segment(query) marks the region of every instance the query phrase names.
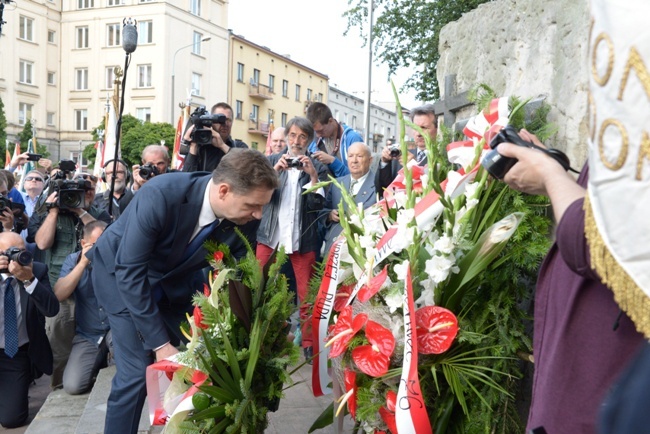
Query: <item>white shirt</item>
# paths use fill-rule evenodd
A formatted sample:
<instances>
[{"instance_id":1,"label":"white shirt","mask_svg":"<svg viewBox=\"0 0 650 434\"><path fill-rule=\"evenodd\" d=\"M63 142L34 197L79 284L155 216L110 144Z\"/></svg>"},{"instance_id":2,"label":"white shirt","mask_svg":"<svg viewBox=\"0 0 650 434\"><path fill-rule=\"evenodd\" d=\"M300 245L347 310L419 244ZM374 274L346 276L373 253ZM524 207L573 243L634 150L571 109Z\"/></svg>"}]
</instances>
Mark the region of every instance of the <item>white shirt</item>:
<instances>
[{"instance_id":1,"label":"white shirt","mask_svg":"<svg viewBox=\"0 0 650 434\"><path fill-rule=\"evenodd\" d=\"M356 196L360 190L362 186L366 180L370 172L367 172L366 174L356 180L356 182L352 188L353 189L349 192L354 196ZM355 180L351 176L350 181L350 186Z\"/></svg>"},{"instance_id":2,"label":"white shirt","mask_svg":"<svg viewBox=\"0 0 650 434\"><path fill-rule=\"evenodd\" d=\"M214 183L209 179L204 194L204 198L198 220L191 237L190 242L198 233L203 227L209 225L217 219L210 203L210 192L214 185Z\"/></svg>"}]
</instances>

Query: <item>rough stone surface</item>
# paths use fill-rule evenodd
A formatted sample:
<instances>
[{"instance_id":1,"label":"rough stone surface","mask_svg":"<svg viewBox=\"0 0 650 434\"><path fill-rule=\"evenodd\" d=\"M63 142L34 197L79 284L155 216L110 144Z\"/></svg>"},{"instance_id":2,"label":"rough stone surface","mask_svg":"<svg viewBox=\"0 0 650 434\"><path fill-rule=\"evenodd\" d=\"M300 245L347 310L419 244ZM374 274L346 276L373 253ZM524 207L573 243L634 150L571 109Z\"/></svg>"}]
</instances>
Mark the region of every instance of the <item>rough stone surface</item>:
<instances>
[{"instance_id":1,"label":"rough stone surface","mask_svg":"<svg viewBox=\"0 0 650 434\"><path fill-rule=\"evenodd\" d=\"M476 9L465 14L461 19L446 26L441 30L439 50L441 54L437 71L439 82L444 87L444 76L457 73L457 91L463 91L478 83L484 83L493 88L498 95L516 95L523 98L543 96L553 108L548 119L558 127L558 133L550 145L566 151L571 159L573 166L579 169L586 159L588 123L587 119L589 6L587 0L550 0L542 2L530 0L498 0L480 6Z\"/></svg>"}]
</instances>

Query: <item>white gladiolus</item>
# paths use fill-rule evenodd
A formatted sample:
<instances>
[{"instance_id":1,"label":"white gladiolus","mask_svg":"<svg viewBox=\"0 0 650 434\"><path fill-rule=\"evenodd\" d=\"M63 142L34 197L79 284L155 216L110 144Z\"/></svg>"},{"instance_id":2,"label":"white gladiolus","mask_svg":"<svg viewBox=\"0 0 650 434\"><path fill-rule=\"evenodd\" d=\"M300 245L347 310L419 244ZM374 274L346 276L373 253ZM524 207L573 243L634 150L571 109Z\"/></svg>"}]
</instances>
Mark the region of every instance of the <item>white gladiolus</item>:
<instances>
[{"instance_id":1,"label":"white gladiolus","mask_svg":"<svg viewBox=\"0 0 650 434\"><path fill-rule=\"evenodd\" d=\"M425 269L427 273L433 281L433 282L437 284L442 282L448 277L450 272L452 268L455 264L453 260L446 256L435 256L425 262Z\"/></svg>"},{"instance_id":2,"label":"white gladiolus","mask_svg":"<svg viewBox=\"0 0 650 434\"><path fill-rule=\"evenodd\" d=\"M455 246L451 238L446 235L444 235L435 242L433 248L440 253L449 254L453 251Z\"/></svg>"}]
</instances>

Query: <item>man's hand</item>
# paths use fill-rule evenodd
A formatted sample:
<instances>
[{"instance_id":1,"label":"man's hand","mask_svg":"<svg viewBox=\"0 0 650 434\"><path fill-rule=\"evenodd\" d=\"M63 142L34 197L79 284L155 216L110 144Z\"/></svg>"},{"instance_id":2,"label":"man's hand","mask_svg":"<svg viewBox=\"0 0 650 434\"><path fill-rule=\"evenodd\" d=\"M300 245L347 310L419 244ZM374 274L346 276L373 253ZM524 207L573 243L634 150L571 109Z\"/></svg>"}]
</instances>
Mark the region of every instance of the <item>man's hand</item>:
<instances>
[{"instance_id":1,"label":"man's hand","mask_svg":"<svg viewBox=\"0 0 650 434\"><path fill-rule=\"evenodd\" d=\"M82 249L82 251L80 257L79 263L85 267L86 267L92 262L86 257L86 253L92 248L94 244L86 244Z\"/></svg>"},{"instance_id":2,"label":"man's hand","mask_svg":"<svg viewBox=\"0 0 650 434\"><path fill-rule=\"evenodd\" d=\"M0 211L0 221L2 225L3 229L4 232L8 232L12 230L14 227L14 215L11 209L5 207L5 208Z\"/></svg>"},{"instance_id":3,"label":"man's hand","mask_svg":"<svg viewBox=\"0 0 650 434\"><path fill-rule=\"evenodd\" d=\"M141 165L133 165L132 168L133 180L133 184L132 188L135 192L136 191L144 185L148 180L145 179L141 177L139 172L140 166Z\"/></svg>"},{"instance_id":4,"label":"man's hand","mask_svg":"<svg viewBox=\"0 0 650 434\"><path fill-rule=\"evenodd\" d=\"M317 172L310 158L305 155L301 155L303 156L296 157L301 161L302 165L299 169L310 175L310 179L312 184L317 184L319 181Z\"/></svg>"},{"instance_id":5,"label":"man's hand","mask_svg":"<svg viewBox=\"0 0 650 434\"><path fill-rule=\"evenodd\" d=\"M10 166L11 167L15 169L16 168L20 165L24 165L28 160L28 154L29 153L25 152L15 156L11 159Z\"/></svg>"},{"instance_id":6,"label":"man's hand","mask_svg":"<svg viewBox=\"0 0 650 434\"><path fill-rule=\"evenodd\" d=\"M13 275L17 279L21 281L30 280L34 279L33 269L33 263L23 266L18 263L19 262L13 261L9 261L8 266L9 273Z\"/></svg>"},{"instance_id":7,"label":"man's hand","mask_svg":"<svg viewBox=\"0 0 650 434\"><path fill-rule=\"evenodd\" d=\"M36 164L41 167L45 170L45 173L50 173L51 170L53 165L52 161L50 159L42 158Z\"/></svg>"},{"instance_id":8,"label":"man's hand","mask_svg":"<svg viewBox=\"0 0 650 434\"><path fill-rule=\"evenodd\" d=\"M53 213L58 214L59 209L56 205L56 204L58 200L58 192L55 191L50 194L46 200L47 208L49 209L49 213Z\"/></svg>"},{"instance_id":9,"label":"man's hand","mask_svg":"<svg viewBox=\"0 0 650 434\"><path fill-rule=\"evenodd\" d=\"M168 343L156 351L155 352L156 361L160 361L166 359L179 352L174 346L169 343Z\"/></svg>"},{"instance_id":10,"label":"man's hand","mask_svg":"<svg viewBox=\"0 0 650 434\"><path fill-rule=\"evenodd\" d=\"M335 161L335 157L322 151L317 151L312 154L313 158L324 164L328 165Z\"/></svg>"},{"instance_id":11,"label":"man's hand","mask_svg":"<svg viewBox=\"0 0 650 434\"><path fill-rule=\"evenodd\" d=\"M328 215L328 220L333 222L338 223L340 220L338 210L331 210L329 214Z\"/></svg>"},{"instance_id":12,"label":"man's hand","mask_svg":"<svg viewBox=\"0 0 650 434\"><path fill-rule=\"evenodd\" d=\"M218 132L211 128L210 129L212 137L211 145L221 150L225 153L229 153L230 147L225 144L222 138ZM190 143L189 153L193 155L197 155L199 147L195 141L191 141L191 136L196 126L192 125L188 127L183 137L184 140Z\"/></svg>"}]
</instances>

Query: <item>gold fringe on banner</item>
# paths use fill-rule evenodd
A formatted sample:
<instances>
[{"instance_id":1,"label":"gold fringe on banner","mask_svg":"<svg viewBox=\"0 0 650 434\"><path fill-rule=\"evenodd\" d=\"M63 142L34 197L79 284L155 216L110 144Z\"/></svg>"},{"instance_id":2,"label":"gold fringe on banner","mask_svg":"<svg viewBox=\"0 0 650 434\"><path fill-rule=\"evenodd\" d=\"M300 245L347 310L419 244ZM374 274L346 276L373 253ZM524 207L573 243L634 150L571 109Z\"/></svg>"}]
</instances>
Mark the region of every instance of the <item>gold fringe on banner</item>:
<instances>
[{"instance_id":1,"label":"gold fringe on banner","mask_svg":"<svg viewBox=\"0 0 650 434\"><path fill-rule=\"evenodd\" d=\"M599 275L604 283L613 291L615 300L622 310L631 318L639 332L643 333L646 339L650 339L650 298L633 280L615 259L609 250L599 232L596 223L588 192L584 200L585 222L585 234L589 247L591 258L591 266Z\"/></svg>"}]
</instances>

